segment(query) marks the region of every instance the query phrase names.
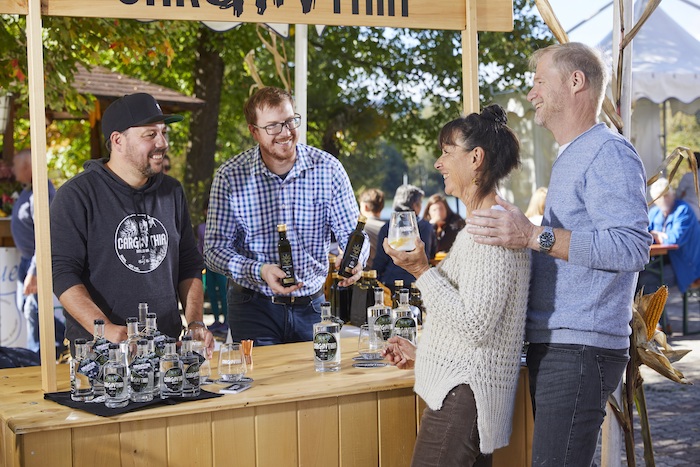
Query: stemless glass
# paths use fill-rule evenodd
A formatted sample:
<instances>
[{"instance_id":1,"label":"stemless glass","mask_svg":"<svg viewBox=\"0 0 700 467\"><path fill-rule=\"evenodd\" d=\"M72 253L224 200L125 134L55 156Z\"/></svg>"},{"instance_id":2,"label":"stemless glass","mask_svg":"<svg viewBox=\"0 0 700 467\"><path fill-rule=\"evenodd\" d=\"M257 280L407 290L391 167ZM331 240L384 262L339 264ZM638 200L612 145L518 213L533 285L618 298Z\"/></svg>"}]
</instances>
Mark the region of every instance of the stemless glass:
<instances>
[{"instance_id":1,"label":"stemless glass","mask_svg":"<svg viewBox=\"0 0 700 467\"><path fill-rule=\"evenodd\" d=\"M401 251L411 251L415 249L415 241L419 236L419 232L415 212L411 211L403 211L401 212L393 212L391 216L388 232L388 241L390 246L395 249Z\"/></svg>"},{"instance_id":2,"label":"stemless glass","mask_svg":"<svg viewBox=\"0 0 700 467\"><path fill-rule=\"evenodd\" d=\"M363 324L360 329L358 344L358 353L365 359L383 359L381 353L385 346L384 336L381 329L377 327L371 327L367 324Z\"/></svg>"},{"instance_id":3,"label":"stemless glass","mask_svg":"<svg viewBox=\"0 0 700 467\"><path fill-rule=\"evenodd\" d=\"M246 373L247 369L243 352L240 343L226 343L221 345L219 352L219 363L218 367L219 381L224 383L240 381Z\"/></svg>"},{"instance_id":4,"label":"stemless glass","mask_svg":"<svg viewBox=\"0 0 700 467\"><path fill-rule=\"evenodd\" d=\"M208 348L204 345L204 341L198 340L192 342L192 348L193 352L199 354L200 368L200 385L210 384L209 378L211 375L211 368L210 364L211 354Z\"/></svg>"}]
</instances>

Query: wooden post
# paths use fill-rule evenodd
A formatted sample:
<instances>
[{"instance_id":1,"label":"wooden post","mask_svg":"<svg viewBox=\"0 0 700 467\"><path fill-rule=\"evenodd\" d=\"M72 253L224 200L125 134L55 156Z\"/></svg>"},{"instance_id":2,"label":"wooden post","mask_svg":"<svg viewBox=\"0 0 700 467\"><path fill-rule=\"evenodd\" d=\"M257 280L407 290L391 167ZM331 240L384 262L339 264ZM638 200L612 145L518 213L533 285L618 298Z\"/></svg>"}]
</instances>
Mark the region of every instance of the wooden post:
<instances>
[{"instance_id":1,"label":"wooden post","mask_svg":"<svg viewBox=\"0 0 700 467\"><path fill-rule=\"evenodd\" d=\"M30 125L30 132L32 144L32 173L35 213L35 242L37 266L39 320L41 353L42 389L46 392L55 392L57 387L56 378L55 332L54 323L50 237L50 227L48 195L48 176L46 168L46 132L44 78L42 35L41 0L29 0L27 22L27 43Z\"/></svg>"},{"instance_id":2,"label":"wooden post","mask_svg":"<svg viewBox=\"0 0 700 467\"><path fill-rule=\"evenodd\" d=\"M479 111L478 59L478 41L477 18L477 0L466 0L466 29L461 33L462 41L462 58L463 100L463 112L466 114Z\"/></svg>"}]
</instances>

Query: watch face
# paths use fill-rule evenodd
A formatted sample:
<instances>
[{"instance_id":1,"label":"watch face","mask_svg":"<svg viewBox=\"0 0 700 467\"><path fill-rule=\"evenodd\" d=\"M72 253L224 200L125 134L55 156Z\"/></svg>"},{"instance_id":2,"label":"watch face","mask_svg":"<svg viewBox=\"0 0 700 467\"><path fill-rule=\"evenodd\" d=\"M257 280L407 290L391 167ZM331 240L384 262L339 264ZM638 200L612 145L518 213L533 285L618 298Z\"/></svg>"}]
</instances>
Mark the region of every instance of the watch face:
<instances>
[{"instance_id":1,"label":"watch face","mask_svg":"<svg viewBox=\"0 0 700 467\"><path fill-rule=\"evenodd\" d=\"M554 234L549 230L545 230L539 235L538 239L541 250L549 251L552 247L554 243L555 239Z\"/></svg>"}]
</instances>

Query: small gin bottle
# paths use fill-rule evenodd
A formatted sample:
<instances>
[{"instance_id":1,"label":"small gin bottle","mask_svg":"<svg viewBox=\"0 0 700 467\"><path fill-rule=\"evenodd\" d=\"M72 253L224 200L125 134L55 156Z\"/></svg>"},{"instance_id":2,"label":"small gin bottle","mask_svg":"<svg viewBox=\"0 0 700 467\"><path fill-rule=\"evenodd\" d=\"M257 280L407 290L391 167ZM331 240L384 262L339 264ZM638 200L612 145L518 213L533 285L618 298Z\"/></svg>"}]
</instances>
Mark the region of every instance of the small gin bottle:
<instances>
[{"instance_id":1,"label":"small gin bottle","mask_svg":"<svg viewBox=\"0 0 700 467\"><path fill-rule=\"evenodd\" d=\"M416 334L417 326L413 311L409 304L409 294L408 289L402 288L400 292L399 304L398 308L394 309L393 334L394 335L402 337L410 341L415 345L416 343Z\"/></svg>"},{"instance_id":2,"label":"small gin bottle","mask_svg":"<svg viewBox=\"0 0 700 467\"><path fill-rule=\"evenodd\" d=\"M71 358L70 367L71 391L71 399L75 401L91 401L94 397L93 381L98 376L99 370L99 366L94 360L89 357L87 340L79 338L74 341L75 349L75 357Z\"/></svg>"},{"instance_id":3,"label":"small gin bottle","mask_svg":"<svg viewBox=\"0 0 700 467\"><path fill-rule=\"evenodd\" d=\"M192 337L186 334L182 339L181 357L180 358L183 368L182 397L197 397L200 393L200 363L199 359L200 355L192 350Z\"/></svg>"},{"instance_id":4,"label":"small gin bottle","mask_svg":"<svg viewBox=\"0 0 700 467\"><path fill-rule=\"evenodd\" d=\"M382 288L378 286L373 288L374 298L374 305L367 308L367 323L368 323L370 339L374 339L374 329L380 329L382 332L382 337L386 340L391 334L391 309L384 304L384 292ZM379 347L380 343L371 343L371 350L375 350Z\"/></svg>"},{"instance_id":5,"label":"small gin bottle","mask_svg":"<svg viewBox=\"0 0 700 467\"><path fill-rule=\"evenodd\" d=\"M93 340L89 343L91 358L99 365L97 377L93 381L93 386L96 398L105 394L104 385L104 367L109 359L109 347L110 343L104 336L104 332L105 324L103 319L94 319L94 335Z\"/></svg>"},{"instance_id":6,"label":"small gin bottle","mask_svg":"<svg viewBox=\"0 0 700 467\"><path fill-rule=\"evenodd\" d=\"M127 369L125 365L119 348L119 344L109 343L109 360L104 368L105 405L109 408L116 408L125 407L129 401L129 388L127 374Z\"/></svg>"},{"instance_id":7,"label":"small gin bottle","mask_svg":"<svg viewBox=\"0 0 700 467\"><path fill-rule=\"evenodd\" d=\"M147 314L149 313L148 303L144 302L138 303L138 329L140 333L144 332L146 325Z\"/></svg>"},{"instance_id":8,"label":"small gin bottle","mask_svg":"<svg viewBox=\"0 0 700 467\"><path fill-rule=\"evenodd\" d=\"M157 328L157 317L155 313L148 313L146 320L146 327L144 332L146 336L150 335L154 336L154 341L155 353L160 357L164 356L165 350L165 343L167 336L161 333Z\"/></svg>"},{"instance_id":9,"label":"small gin bottle","mask_svg":"<svg viewBox=\"0 0 700 467\"><path fill-rule=\"evenodd\" d=\"M160 392L160 382L161 378L160 371L160 358L155 351L154 336L150 335L146 335L147 345L147 355L154 369L154 388L153 392L154 396L158 396Z\"/></svg>"},{"instance_id":10,"label":"small gin bottle","mask_svg":"<svg viewBox=\"0 0 700 467\"><path fill-rule=\"evenodd\" d=\"M331 306L329 302L324 302L321 307L321 322L314 324L313 329L314 362L316 371L325 372L338 371L340 368L341 357L340 336L340 324L331 320Z\"/></svg>"},{"instance_id":11,"label":"small gin bottle","mask_svg":"<svg viewBox=\"0 0 700 467\"><path fill-rule=\"evenodd\" d=\"M168 337L165 342L165 352L160 361L161 382L160 387L160 398L179 397L182 395L183 373L183 367L176 350L176 342L174 338Z\"/></svg>"},{"instance_id":12,"label":"small gin bottle","mask_svg":"<svg viewBox=\"0 0 700 467\"><path fill-rule=\"evenodd\" d=\"M145 339L139 339L137 342L137 352L135 357L130 364L130 368L129 379L131 392L130 397L131 401L138 402L147 402L153 400L154 378L154 369L151 361L148 355L148 341Z\"/></svg>"},{"instance_id":13,"label":"small gin bottle","mask_svg":"<svg viewBox=\"0 0 700 467\"><path fill-rule=\"evenodd\" d=\"M133 361L137 354L137 343L141 336L140 336L138 328L138 318L134 317L130 317L126 319L127 329L127 339L122 344L122 350L126 353L127 359L126 361L128 365Z\"/></svg>"}]
</instances>

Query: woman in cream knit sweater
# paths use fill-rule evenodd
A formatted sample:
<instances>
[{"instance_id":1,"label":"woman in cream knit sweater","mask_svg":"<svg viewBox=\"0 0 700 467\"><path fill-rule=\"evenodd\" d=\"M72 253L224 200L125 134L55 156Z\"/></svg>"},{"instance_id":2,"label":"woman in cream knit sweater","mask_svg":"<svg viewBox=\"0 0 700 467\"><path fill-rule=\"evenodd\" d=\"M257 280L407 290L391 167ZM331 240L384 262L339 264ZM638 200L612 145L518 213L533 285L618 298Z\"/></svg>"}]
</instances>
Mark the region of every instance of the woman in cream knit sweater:
<instances>
[{"instance_id":1,"label":"woman in cream knit sweater","mask_svg":"<svg viewBox=\"0 0 700 467\"><path fill-rule=\"evenodd\" d=\"M430 268L420 240L415 241L417 248L411 252L394 251L385 240L384 248L396 263L418 278L416 284L421 291L428 316L417 351L409 342L398 338L391 338L385 355L400 368L411 368L415 360L415 390L428 406L423 414L412 460L412 466L487 466L491 464L490 453L509 442L515 394L518 380L529 283L529 255L527 251L477 244L466 230L461 230L448 256L435 268ZM477 113L446 123L438 137L442 154L434 166L443 175L446 193L459 197L468 210L498 206L495 200L497 184L519 165L519 144L516 136L506 125L505 111L499 106L492 105Z\"/></svg>"}]
</instances>

